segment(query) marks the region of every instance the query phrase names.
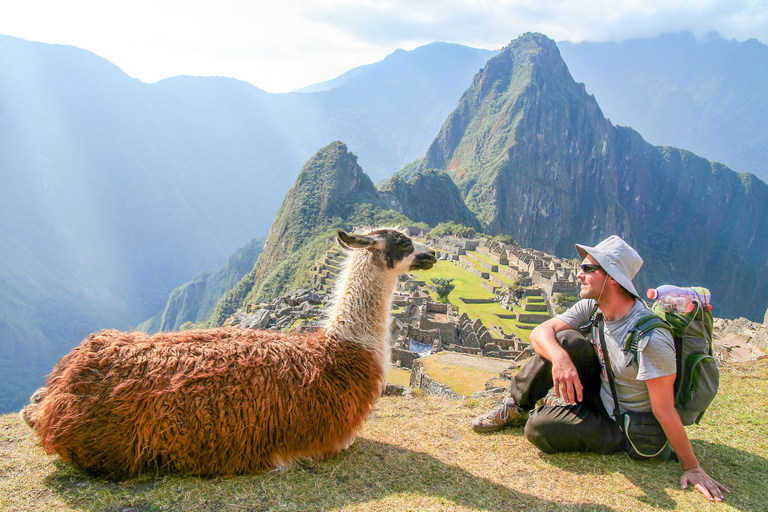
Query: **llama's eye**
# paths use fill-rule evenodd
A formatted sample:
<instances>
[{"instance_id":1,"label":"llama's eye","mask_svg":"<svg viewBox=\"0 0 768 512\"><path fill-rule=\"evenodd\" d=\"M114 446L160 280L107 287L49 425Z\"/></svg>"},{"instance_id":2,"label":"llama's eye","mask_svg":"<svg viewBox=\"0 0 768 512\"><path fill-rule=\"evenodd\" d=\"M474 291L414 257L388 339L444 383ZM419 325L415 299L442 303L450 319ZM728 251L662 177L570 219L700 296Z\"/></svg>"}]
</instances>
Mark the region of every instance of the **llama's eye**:
<instances>
[{"instance_id":1,"label":"llama's eye","mask_svg":"<svg viewBox=\"0 0 768 512\"><path fill-rule=\"evenodd\" d=\"M401 247L409 247L411 244L412 243L408 240L402 240L397 244Z\"/></svg>"}]
</instances>

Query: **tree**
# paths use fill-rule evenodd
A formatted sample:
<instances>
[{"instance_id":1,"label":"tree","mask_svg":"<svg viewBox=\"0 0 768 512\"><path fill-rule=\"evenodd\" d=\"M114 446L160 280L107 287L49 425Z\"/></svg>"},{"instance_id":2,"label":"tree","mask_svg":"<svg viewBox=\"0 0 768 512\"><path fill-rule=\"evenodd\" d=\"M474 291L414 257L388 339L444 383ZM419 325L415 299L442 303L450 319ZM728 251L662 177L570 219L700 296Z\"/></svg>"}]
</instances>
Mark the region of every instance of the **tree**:
<instances>
[{"instance_id":1,"label":"tree","mask_svg":"<svg viewBox=\"0 0 768 512\"><path fill-rule=\"evenodd\" d=\"M439 302L448 302L448 296L456 285L452 284L453 279L451 278L433 278L431 281L435 284L436 288L435 290L438 295Z\"/></svg>"}]
</instances>

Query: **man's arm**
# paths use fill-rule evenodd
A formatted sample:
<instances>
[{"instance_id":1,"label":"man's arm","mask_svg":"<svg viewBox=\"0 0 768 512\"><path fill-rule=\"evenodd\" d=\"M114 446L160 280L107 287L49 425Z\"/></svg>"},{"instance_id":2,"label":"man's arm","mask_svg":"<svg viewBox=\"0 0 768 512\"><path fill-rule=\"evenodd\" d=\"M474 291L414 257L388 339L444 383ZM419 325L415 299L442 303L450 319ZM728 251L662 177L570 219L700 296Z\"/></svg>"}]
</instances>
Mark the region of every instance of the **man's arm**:
<instances>
[{"instance_id":1,"label":"man's arm","mask_svg":"<svg viewBox=\"0 0 768 512\"><path fill-rule=\"evenodd\" d=\"M674 406L674 396L673 389L675 374L667 376L654 378L645 381L648 388L653 413L662 427L670 444L679 458L683 471L680 481L682 488L686 489L690 483L710 500L723 501L723 492L730 493L728 489L711 477L701 468L692 448L691 444L681 420Z\"/></svg>"},{"instance_id":2,"label":"man's arm","mask_svg":"<svg viewBox=\"0 0 768 512\"><path fill-rule=\"evenodd\" d=\"M573 329L569 324L557 318L552 318L535 327L529 336L529 340L534 351L539 355L552 363L553 388L557 397L561 397L569 403L573 404L583 400L583 387L580 381L577 370L567 352L556 339L556 334L564 330Z\"/></svg>"}]
</instances>

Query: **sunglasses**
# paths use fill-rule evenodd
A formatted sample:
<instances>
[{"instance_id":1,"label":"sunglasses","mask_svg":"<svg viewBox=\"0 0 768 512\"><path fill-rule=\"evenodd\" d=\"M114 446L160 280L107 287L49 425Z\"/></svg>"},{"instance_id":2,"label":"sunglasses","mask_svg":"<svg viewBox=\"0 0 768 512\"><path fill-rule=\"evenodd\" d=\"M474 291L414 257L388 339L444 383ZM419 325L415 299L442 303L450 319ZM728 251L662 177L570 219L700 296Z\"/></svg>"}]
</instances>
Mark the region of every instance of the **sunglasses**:
<instances>
[{"instance_id":1,"label":"sunglasses","mask_svg":"<svg viewBox=\"0 0 768 512\"><path fill-rule=\"evenodd\" d=\"M580 267L583 273L588 274L602 269L603 268L599 265L591 264L582 264Z\"/></svg>"}]
</instances>

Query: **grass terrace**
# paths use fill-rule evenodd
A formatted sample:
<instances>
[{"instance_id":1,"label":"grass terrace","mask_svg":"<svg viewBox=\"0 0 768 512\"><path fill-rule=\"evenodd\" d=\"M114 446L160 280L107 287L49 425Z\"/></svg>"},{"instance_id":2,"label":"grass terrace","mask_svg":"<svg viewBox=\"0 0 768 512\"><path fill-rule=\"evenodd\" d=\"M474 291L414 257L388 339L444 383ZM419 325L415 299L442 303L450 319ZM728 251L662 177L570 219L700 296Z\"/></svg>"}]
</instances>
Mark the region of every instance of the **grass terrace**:
<instances>
[{"instance_id":1,"label":"grass terrace","mask_svg":"<svg viewBox=\"0 0 768 512\"><path fill-rule=\"evenodd\" d=\"M527 341L528 331L516 326L516 320L499 318L498 314L509 315L510 311L503 308L496 302L485 304L466 304L458 298L463 297L474 299L493 299L494 295L481 286L481 279L459 265L449 261L439 260L431 270L425 271L417 271L411 273L430 284L430 279L437 277L451 278L455 287L448 297L454 311L467 314L471 319L480 318L484 325L489 328L496 337L501 337L502 333L498 332L494 327L499 325L507 333L513 333ZM429 291L433 300L437 300L436 293Z\"/></svg>"}]
</instances>

